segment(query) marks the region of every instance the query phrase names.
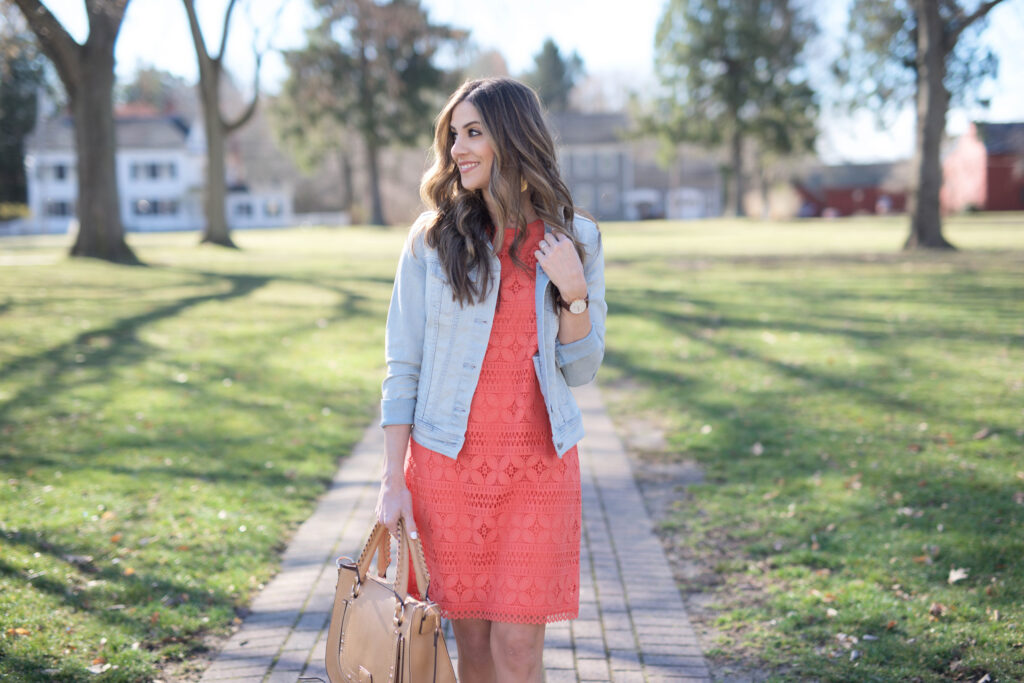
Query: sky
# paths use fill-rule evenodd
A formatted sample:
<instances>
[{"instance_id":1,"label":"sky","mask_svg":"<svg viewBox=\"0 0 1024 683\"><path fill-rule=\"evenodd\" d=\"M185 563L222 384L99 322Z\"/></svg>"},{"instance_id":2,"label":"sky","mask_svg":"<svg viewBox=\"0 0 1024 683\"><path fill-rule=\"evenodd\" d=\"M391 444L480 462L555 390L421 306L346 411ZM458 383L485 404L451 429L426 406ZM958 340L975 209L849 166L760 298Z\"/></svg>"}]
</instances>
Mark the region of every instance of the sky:
<instances>
[{"instance_id":1,"label":"sky","mask_svg":"<svg viewBox=\"0 0 1024 683\"><path fill-rule=\"evenodd\" d=\"M528 71L545 38L552 37L564 55L579 52L588 75L642 90L653 85L653 48L655 27L667 0L422 0L433 21L469 29L475 45L499 50L504 56L513 75ZM274 92L286 74L282 60L271 50L298 47L304 42L304 28L311 20L306 0L239 0L233 18L225 60L241 86L251 83L253 71L253 42L271 48L264 60L260 80L265 91ZM117 77L128 80L139 67L153 66L195 81L197 69L185 12L179 0L131 0L117 45ZM987 111L978 107L950 112L947 129L952 136L964 132L971 120L1024 121L1024 50L1019 49L1024 30L1024 0L1006 0L992 11L985 38L1000 57L999 80L988 88L992 104ZM877 161L907 158L912 152L915 119L909 107L880 130L873 115L863 111L851 118L826 110L817 153L828 163ZM847 0L816 0L813 6L820 10L818 18L825 37L815 48L815 59L820 63L827 62L845 22ZM218 47L227 0L196 0L206 43L213 49ZM84 40L87 28L83 0L44 0L75 38Z\"/></svg>"}]
</instances>

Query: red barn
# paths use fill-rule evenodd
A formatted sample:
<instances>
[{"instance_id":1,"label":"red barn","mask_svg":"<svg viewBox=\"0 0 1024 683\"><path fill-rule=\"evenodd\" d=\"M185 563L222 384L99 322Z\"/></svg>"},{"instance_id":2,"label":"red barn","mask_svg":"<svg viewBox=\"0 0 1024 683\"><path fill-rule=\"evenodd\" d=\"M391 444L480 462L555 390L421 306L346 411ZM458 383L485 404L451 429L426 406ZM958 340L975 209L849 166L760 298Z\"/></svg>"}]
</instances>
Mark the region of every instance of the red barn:
<instances>
[{"instance_id":1,"label":"red barn","mask_svg":"<svg viewBox=\"0 0 1024 683\"><path fill-rule=\"evenodd\" d=\"M976 125L987 152L986 172L987 186L984 209L992 211L1017 211L1024 210L1024 123L981 123Z\"/></svg>"},{"instance_id":2,"label":"red barn","mask_svg":"<svg viewBox=\"0 0 1024 683\"><path fill-rule=\"evenodd\" d=\"M1011 211L1024 210L1024 123L974 123L943 159L943 185L941 193L942 208L946 213L966 210Z\"/></svg>"},{"instance_id":3,"label":"red barn","mask_svg":"<svg viewBox=\"0 0 1024 683\"><path fill-rule=\"evenodd\" d=\"M819 166L806 169L793 184L803 203L799 215L804 216L846 216L862 214L905 212L907 196L907 163L900 163L850 164L832 166Z\"/></svg>"}]
</instances>

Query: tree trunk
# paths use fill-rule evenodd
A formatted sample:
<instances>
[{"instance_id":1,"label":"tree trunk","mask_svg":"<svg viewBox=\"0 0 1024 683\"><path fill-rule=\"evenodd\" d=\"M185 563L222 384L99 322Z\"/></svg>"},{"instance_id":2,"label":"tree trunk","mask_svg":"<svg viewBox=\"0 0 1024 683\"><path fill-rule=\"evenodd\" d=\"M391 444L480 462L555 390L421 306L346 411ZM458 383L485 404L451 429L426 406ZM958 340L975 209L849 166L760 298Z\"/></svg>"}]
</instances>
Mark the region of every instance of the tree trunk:
<instances>
[{"instance_id":1,"label":"tree trunk","mask_svg":"<svg viewBox=\"0 0 1024 683\"><path fill-rule=\"evenodd\" d=\"M78 196L76 212L80 228L70 253L76 257L91 257L122 263L139 264L138 259L125 242L117 184L115 124L113 111L114 49L128 0L113 0L107 3L85 3L89 24L88 37L84 45L77 43L47 8L37 0L15 0L45 54L53 64L67 92L73 117L76 143Z\"/></svg>"},{"instance_id":2,"label":"tree trunk","mask_svg":"<svg viewBox=\"0 0 1024 683\"><path fill-rule=\"evenodd\" d=\"M944 39L944 28L937 3L932 0L918 0L915 4L918 25L917 74L917 119L915 151L912 163L914 182L911 195L910 218L910 231L903 249L930 248L950 249L955 248L943 237L939 198L942 182L940 148L945 127L949 96L944 84L947 51Z\"/></svg>"},{"instance_id":3,"label":"tree trunk","mask_svg":"<svg viewBox=\"0 0 1024 683\"><path fill-rule=\"evenodd\" d=\"M341 177L343 194L340 209L350 214L354 198L353 169L349 151L345 146L339 149L339 166Z\"/></svg>"},{"instance_id":4,"label":"tree trunk","mask_svg":"<svg viewBox=\"0 0 1024 683\"><path fill-rule=\"evenodd\" d=\"M217 95L216 78L211 93L204 90L204 102L203 109L206 138L206 177L204 203L206 222L200 243L214 244L231 248L237 248L231 236L226 214L226 202L227 192L225 150L225 133L221 120Z\"/></svg>"},{"instance_id":5,"label":"tree trunk","mask_svg":"<svg viewBox=\"0 0 1024 683\"><path fill-rule=\"evenodd\" d=\"M743 135L737 120L731 139L732 189L733 210L735 216L740 217L746 216L743 204L743 193L744 195L742 159Z\"/></svg>"},{"instance_id":6,"label":"tree trunk","mask_svg":"<svg viewBox=\"0 0 1024 683\"><path fill-rule=\"evenodd\" d=\"M78 200L76 212L80 228L71 251L71 256L92 257L116 262L138 264L138 260L126 243L121 217L116 168L116 138L112 96L114 80L114 62L112 47L108 50L86 50L87 58L79 71L80 79L70 103L73 115L77 157Z\"/></svg>"},{"instance_id":7,"label":"tree trunk","mask_svg":"<svg viewBox=\"0 0 1024 683\"><path fill-rule=\"evenodd\" d=\"M379 168L379 151L377 145L372 142L367 142L367 158L369 181L369 187L371 198L371 218L370 223L374 225L386 225L383 213L380 189Z\"/></svg>"},{"instance_id":8,"label":"tree trunk","mask_svg":"<svg viewBox=\"0 0 1024 683\"><path fill-rule=\"evenodd\" d=\"M199 70L199 82L198 87L202 100L207 152L207 162L204 207L206 223L200 243L210 243L232 248L237 248L232 239L226 215L225 205L227 194L225 156L225 141L228 134L245 124L254 114L259 95L259 69L262 55L257 53L254 97L246 109L234 122L226 122L220 111L219 86L232 13L238 0L229 0L225 13L219 51L216 57L211 57L207 50L198 21L194 0L183 0L196 53Z\"/></svg>"}]
</instances>

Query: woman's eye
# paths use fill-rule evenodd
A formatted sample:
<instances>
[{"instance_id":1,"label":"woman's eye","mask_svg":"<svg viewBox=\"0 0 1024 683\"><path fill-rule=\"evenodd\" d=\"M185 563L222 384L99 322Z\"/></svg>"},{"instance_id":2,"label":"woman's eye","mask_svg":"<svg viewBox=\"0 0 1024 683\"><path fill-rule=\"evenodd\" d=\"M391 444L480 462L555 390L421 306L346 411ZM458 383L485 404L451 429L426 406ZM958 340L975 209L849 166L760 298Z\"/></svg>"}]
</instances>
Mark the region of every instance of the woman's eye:
<instances>
[{"instance_id":1,"label":"woman's eye","mask_svg":"<svg viewBox=\"0 0 1024 683\"><path fill-rule=\"evenodd\" d=\"M474 129L470 129L469 132L469 137L473 137L477 136L481 134L478 130Z\"/></svg>"}]
</instances>

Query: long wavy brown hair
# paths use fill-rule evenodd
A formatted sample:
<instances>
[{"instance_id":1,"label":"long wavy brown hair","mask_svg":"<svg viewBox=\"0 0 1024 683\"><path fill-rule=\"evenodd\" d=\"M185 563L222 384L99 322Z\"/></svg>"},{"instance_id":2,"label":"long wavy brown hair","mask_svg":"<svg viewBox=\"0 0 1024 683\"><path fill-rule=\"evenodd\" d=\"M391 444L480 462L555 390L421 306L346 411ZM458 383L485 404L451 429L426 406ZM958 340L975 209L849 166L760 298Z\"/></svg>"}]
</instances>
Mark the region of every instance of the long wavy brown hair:
<instances>
[{"instance_id":1,"label":"long wavy brown hair","mask_svg":"<svg viewBox=\"0 0 1024 683\"><path fill-rule=\"evenodd\" d=\"M509 78L489 78L468 81L453 93L437 118L433 148L434 163L421 180L420 194L427 207L434 212L434 219L425 226L425 243L436 249L456 300L463 305L486 299L491 275L490 246L497 252L502 246L505 232L494 225L517 227L509 253L517 265L527 268L517 253L526 235L526 223L522 208L522 185L525 180L529 199L536 213L552 230L570 238L583 259L582 246L576 238L573 223L574 209L570 193L559 172L554 142L546 124L538 95L528 86ZM468 190L463 187L458 167L451 154L454 138L450 130L453 108L467 100L477 109L494 146L494 158L488 187L483 190ZM488 192L498 215L490 215L482 192Z\"/></svg>"}]
</instances>

